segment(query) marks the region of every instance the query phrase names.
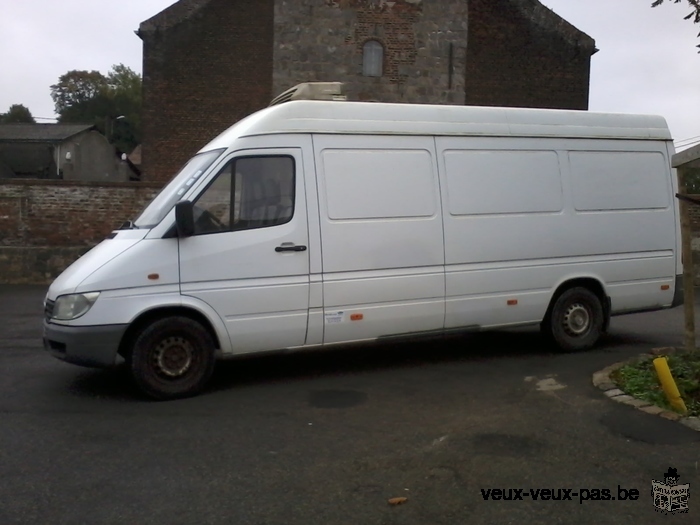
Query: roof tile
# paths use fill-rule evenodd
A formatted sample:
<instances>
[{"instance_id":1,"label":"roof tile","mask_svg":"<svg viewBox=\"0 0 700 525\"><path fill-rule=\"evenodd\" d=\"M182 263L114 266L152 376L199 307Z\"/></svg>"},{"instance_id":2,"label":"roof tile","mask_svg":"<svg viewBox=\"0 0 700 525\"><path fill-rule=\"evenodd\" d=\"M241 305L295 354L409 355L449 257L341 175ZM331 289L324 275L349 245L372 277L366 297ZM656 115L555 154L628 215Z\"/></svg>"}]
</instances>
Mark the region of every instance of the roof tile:
<instances>
[{"instance_id":1,"label":"roof tile","mask_svg":"<svg viewBox=\"0 0 700 525\"><path fill-rule=\"evenodd\" d=\"M0 124L0 142L61 142L84 131L94 129L94 125L84 124L42 124L17 123L13 124Z\"/></svg>"}]
</instances>

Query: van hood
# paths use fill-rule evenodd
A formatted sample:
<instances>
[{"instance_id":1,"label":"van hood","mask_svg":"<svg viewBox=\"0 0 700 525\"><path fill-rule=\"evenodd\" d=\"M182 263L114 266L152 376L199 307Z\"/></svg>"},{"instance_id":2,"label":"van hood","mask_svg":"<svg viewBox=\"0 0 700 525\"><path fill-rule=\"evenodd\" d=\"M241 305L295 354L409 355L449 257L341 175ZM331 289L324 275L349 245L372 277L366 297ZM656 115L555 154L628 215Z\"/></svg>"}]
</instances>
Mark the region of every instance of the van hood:
<instances>
[{"instance_id":1,"label":"van hood","mask_svg":"<svg viewBox=\"0 0 700 525\"><path fill-rule=\"evenodd\" d=\"M80 284L96 271L115 258L136 245L146 236L149 229L137 230L126 230L113 232L110 237L100 243L75 261L54 280L49 289L47 295L47 299L54 300L59 296L76 292Z\"/></svg>"}]
</instances>

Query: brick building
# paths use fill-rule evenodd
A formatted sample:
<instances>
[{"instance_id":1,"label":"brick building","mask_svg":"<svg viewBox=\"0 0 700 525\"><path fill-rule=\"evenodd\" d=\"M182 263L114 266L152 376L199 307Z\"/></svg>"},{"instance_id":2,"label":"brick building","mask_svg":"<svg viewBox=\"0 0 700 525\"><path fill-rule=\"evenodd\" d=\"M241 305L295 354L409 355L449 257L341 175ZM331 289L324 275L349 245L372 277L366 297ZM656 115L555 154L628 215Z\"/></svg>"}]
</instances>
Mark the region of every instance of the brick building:
<instances>
[{"instance_id":1,"label":"brick building","mask_svg":"<svg viewBox=\"0 0 700 525\"><path fill-rule=\"evenodd\" d=\"M144 99L142 168L146 180L167 181L194 152L228 126L267 104L276 95L298 83L309 81L344 81L349 99L397 102L588 109L590 61L596 42L535 0L182 0L141 24L138 34L143 40Z\"/></svg>"}]
</instances>

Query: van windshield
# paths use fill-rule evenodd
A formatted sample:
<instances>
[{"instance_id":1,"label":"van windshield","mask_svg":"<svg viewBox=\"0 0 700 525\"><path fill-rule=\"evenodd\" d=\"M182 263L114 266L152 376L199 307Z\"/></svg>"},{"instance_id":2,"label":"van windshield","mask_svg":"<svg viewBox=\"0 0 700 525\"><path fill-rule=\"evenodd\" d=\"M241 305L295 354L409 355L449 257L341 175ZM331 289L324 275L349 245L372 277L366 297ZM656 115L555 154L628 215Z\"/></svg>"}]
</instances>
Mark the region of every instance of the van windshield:
<instances>
[{"instance_id":1,"label":"van windshield","mask_svg":"<svg viewBox=\"0 0 700 525\"><path fill-rule=\"evenodd\" d=\"M158 224L189 189L192 184L203 174L222 153L225 149L218 149L196 155L186 163L183 167L148 205L134 222L135 228L151 228Z\"/></svg>"}]
</instances>

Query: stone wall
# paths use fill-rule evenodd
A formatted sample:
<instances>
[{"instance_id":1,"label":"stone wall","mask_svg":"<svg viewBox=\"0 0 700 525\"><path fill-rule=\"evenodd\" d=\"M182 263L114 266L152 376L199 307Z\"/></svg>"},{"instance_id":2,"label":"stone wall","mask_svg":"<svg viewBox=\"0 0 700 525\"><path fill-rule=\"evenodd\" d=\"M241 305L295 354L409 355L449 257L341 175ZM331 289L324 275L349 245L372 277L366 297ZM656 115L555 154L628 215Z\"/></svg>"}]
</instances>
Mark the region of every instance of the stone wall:
<instances>
[{"instance_id":1,"label":"stone wall","mask_svg":"<svg viewBox=\"0 0 700 525\"><path fill-rule=\"evenodd\" d=\"M0 283L48 283L78 257L105 238L107 234L121 225L124 221L134 219L159 190L162 185L158 183L108 183L50 180L0 180Z\"/></svg>"},{"instance_id":2,"label":"stone wall","mask_svg":"<svg viewBox=\"0 0 700 525\"><path fill-rule=\"evenodd\" d=\"M167 181L198 149L223 130L254 111L266 107L274 96L303 81L344 81L350 100L420 103L487 105L587 109L590 60L595 42L534 0L181 0L142 24L138 32L143 40L144 61L143 168L146 180ZM362 74L363 47L368 40L377 40L383 48L383 76L369 77Z\"/></svg>"},{"instance_id":3,"label":"stone wall","mask_svg":"<svg viewBox=\"0 0 700 525\"><path fill-rule=\"evenodd\" d=\"M275 26L273 92L279 93L301 82L316 81L338 81L344 83L349 99L389 102L464 104L464 76L467 35L467 0L424 1L420 0L398 0L389 2L384 0L279 0L275 4ZM369 40L377 40L384 48L383 77L362 76L363 45Z\"/></svg>"}]
</instances>

